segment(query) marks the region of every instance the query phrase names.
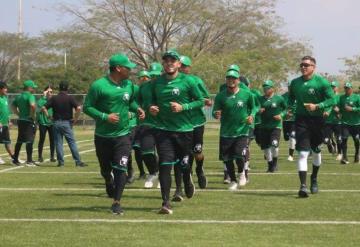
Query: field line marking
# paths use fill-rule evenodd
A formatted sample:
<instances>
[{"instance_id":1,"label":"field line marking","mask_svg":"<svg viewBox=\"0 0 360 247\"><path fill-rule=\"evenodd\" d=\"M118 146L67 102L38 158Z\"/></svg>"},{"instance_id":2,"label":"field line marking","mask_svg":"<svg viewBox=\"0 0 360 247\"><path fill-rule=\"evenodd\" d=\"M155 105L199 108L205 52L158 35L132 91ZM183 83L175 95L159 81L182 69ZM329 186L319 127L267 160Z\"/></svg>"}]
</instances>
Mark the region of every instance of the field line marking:
<instances>
[{"instance_id":1,"label":"field line marking","mask_svg":"<svg viewBox=\"0 0 360 247\"><path fill-rule=\"evenodd\" d=\"M231 225L236 224L249 224L282 225L286 225L290 224L299 225L360 225L360 221L343 221L319 220L315 221L301 220L185 220L174 220L152 219L101 219L97 218L91 219L75 219L55 218L51 219L47 218L0 218L0 222L39 222L60 223L58 222L67 223L136 223L148 223L152 224L156 223L179 224L221 224L225 225L227 224Z\"/></svg>"},{"instance_id":2,"label":"field line marking","mask_svg":"<svg viewBox=\"0 0 360 247\"><path fill-rule=\"evenodd\" d=\"M36 187L32 188L26 187L28 188L20 188L0 187L0 191L29 191L40 192L45 191L43 192L50 191L104 191L104 188L50 188L42 188ZM299 191L295 189L241 189L233 192L226 189L198 189L197 192L218 192L241 193L261 193L288 192L295 193ZM320 191L323 193L332 193L336 192L347 193L360 193L360 190L332 189L324 189ZM149 191L147 192L161 191L158 189L133 188L125 188L125 193L126 191L133 192L142 192ZM176 191L173 188L172 191Z\"/></svg>"}]
</instances>

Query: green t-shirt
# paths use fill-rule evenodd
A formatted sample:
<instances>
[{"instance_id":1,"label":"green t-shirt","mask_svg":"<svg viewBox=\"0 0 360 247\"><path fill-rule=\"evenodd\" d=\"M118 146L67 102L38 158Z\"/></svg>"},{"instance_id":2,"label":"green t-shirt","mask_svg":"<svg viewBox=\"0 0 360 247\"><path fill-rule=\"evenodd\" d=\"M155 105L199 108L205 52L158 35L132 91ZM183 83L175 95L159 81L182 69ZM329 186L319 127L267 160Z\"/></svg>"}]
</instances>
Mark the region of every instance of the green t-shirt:
<instances>
[{"instance_id":1,"label":"green t-shirt","mask_svg":"<svg viewBox=\"0 0 360 247\"><path fill-rule=\"evenodd\" d=\"M156 118L158 123L155 128L171 131L184 132L193 131L193 126L191 116L191 111L198 109L204 106L204 99L200 91L198 86L192 77L179 72L176 78L170 80L166 78L166 74L162 75L154 80L152 92L153 92L152 99L153 105L157 105L159 108L159 112ZM177 112L172 112L170 102L175 102L182 105L183 111L176 113Z\"/></svg>"},{"instance_id":2,"label":"green t-shirt","mask_svg":"<svg viewBox=\"0 0 360 247\"><path fill-rule=\"evenodd\" d=\"M129 123L130 130L137 126L138 124L137 112L136 111L134 112L135 111L131 111L129 112L130 116ZM138 103L139 87L139 86L135 84L133 85L134 91L134 96L133 96L135 101Z\"/></svg>"},{"instance_id":3,"label":"green t-shirt","mask_svg":"<svg viewBox=\"0 0 360 247\"><path fill-rule=\"evenodd\" d=\"M360 125L360 96L354 93L353 93L349 96L345 94L340 96L339 105L341 116L341 120L343 124L352 125ZM345 106L349 106L353 107L351 112L345 110Z\"/></svg>"},{"instance_id":4,"label":"green t-shirt","mask_svg":"<svg viewBox=\"0 0 360 247\"><path fill-rule=\"evenodd\" d=\"M0 122L2 126L8 126L10 114L8 103L8 99L7 96L3 95L4 96L0 96Z\"/></svg>"},{"instance_id":5,"label":"green t-shirt","mask_svg":"<svg viewBox=\"0 0 360 247\"><path fill-rule=\"evenodd\" d=\"M325 112L329 113L329 116L325 118L326 123L333 124L341 124L341 116L340 112L335 112L334 108L339 106L340 95L336 94L334 99L335 105L331 107L326 108L325 111Z\"/></svg>"},{"instance_id":6,"label":"green t-shirt","mask_svg":"<svg viewBox=\"0 0 360 247\"><path fill-rule=\"evenodd\" d=\"M315 74L310 80L304 80L302 76L295 79L291 81L289 88L289 94L290 102L294 102L296 99L296 116L323 116L323 109L334 105L334 93L331 87L329 82L324 78L319 75ZM312 112L306 110L304 103L311 103L319 105L319 109Z\"/></svg>"},{"instance_id":7,"label":"green t-shirt","mask_svg":"<svg viewBox=\"0 0 360 247\"><path fill-rule=\"evenodd\" d=\"M265 110L261 115L261 128L267 129L282 128L282 121L280 120L276 120L275 121L274 116L279 115L283 118L285 116L286 112L287 106L283 97L278 95L274 95L270 98L266 98L265 95L260 98L260 107L265 109Z\"/></svg>"},{"instance_id":8,"label":"green t-shirt","mask_svg":"<svg viewBox=\"0 0 360 247\"><path fill-rule=\"evenodd\" d=\"M201 109L196 109L192 111L191 112L191 116L192 122L195 128L196 127L203 126L206 122L206 116L203 108L199 108ZM209 99L210 97L205 85L201 78L198 77L194 75L188 75L191 76L193 78L199 89L203 97L204 98Z\"/></svg>"},{"instance_id":9,"label":"green t-shirt","mask_svg":"<svg viewBox=\"0 0 360 247\"><path fill-rule=\"evenodd\" d=\"M152 104L152 94L153 84L152 86L153 81L149 79L149 81L144 82L140 85L139 90L138 100L139 104L141 107L145 112L145 119L142 121L140 121L140 125L147 125L153 127L157 125L156 118L149 112L149 108Z\"/></svg>"},{"instance_id":10,"label":"green t-shirt","mask_svg":"<svg viewBox=\"0 0 360 247\"><path fill-rule=\"evenodd\" d=\"M294 101L290 101L289 96L289 92L287 92L282 95L282 96L284 99L287 106L286 112L291 113L290 117L288 114L286 114L283 120L284 121L291 122L295 121L296 109L296 100Z\"/></svg>"},{"instance_id":11,"label":"green t-shirt","mask_svg":"<svg viewBox=\"0 0 360 247\"><path fill-rule=\"evenodd\" d=\"M36 104L35 96L31 93L29 91L25 91L16 97L12 104L13 106L18 108L19 114L19 120L32 121L30 122L34 121L31 116L30 106L33 104Z\"/></svg>"},{"instance_id":12,"label":"green t-shirt","mask_svg":"<svg viewBox=\"0 0 360 247\"><path fill-rule=\"evenodd\" d=\"M220 123L221 121L220 134L221 137L229 137L248 136L251 125L246 122L248 116L252 115L255 119L256 109L255 104L254 97L249 91L240 89L237 93L233 94L228 92L227 90L223 90L216 95L213 110L213 116L216 111L221 110L221 116Z\"/></svg>"},{"instance_id":13,"label":"green t-shirt","mask_svg":"<svg viewBox=\"0 0 360 247\"><path fill-rule=\"evenodd\" d=\"M84 113L95 119L96 122L95 135L106 137L114 137L123 136L129 133L129 111L131 110L135 112L137 110L138 106L134 99L134 88L132 82L129 80L125 80L118 84L112 82L108 76L106 76L93 82L86 96L83 109ZM114 124L107 121L109 113L117 113L119 116L119 123Z\"/></svg>"},{"instance_id":14,"label":"green t-shirt","mask_svg":"<svg viewBox=\"0 0 360 247\"><path fill-rule=\"evenodd\" d=\"M49 126L53 124L52 120L49 117L50 117L53 115L53 111L52 108L47 109L48 113L49 116L48 118L45 114L45 113L41 111L41 109L47 102L47 98L44 96L43 96L38 100L37 105L37 121L40 125L44 125Z\"/></svg>"}]
</instances>

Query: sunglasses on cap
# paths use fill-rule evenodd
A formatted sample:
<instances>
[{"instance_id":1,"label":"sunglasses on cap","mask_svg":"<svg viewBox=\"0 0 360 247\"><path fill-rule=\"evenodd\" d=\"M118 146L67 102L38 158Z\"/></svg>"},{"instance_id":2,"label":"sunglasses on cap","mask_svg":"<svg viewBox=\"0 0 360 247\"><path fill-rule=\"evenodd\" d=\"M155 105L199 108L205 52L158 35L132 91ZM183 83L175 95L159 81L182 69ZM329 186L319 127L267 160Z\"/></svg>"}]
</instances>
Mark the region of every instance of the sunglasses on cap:
<instances>
[{"instance_id":1,"label":"sunglasses on cap","mask_svg":"<svg viewBox=\"0 0 360 247\"><path fill-rule=\"evenodd\" d=\"M303 67L307 68L311 66L315 66L312 64L306 63L302 63L299 65L301 69Z\"/></svg>"}]
</instances>

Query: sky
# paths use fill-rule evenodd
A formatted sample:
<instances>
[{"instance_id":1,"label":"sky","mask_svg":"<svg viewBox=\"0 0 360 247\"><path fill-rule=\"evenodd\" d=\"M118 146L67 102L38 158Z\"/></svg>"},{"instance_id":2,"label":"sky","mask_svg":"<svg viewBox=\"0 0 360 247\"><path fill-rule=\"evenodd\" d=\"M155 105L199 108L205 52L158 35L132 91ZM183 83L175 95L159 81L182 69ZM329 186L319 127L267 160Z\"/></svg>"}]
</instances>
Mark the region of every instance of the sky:
<instances>
[{"instance_id":1,"label":"sky","mask_svg":"<svg viewBox=\"0 0 360 247\"><path fill-rule=\"evenodd\" d=\"M319 72L326 72L335 75L340 73L344 68L343 62L339 59L345 57L350 58L356 55L360 55L360 0L279 0L276 9L277 14L282 17L285 24L281 31L288 34L293 40L308 40L313 49L313 54L317 60ZM56 8L60 3L70 3L79 4L82 0L23 0L23 26L24 32L32 36L40 35L42 31L51 30L55 30L71 22L73 19L59 12ZM18 0L0 0L0 31L13 32L17 32L18 8Z\"/></svg>"}]
</instances>

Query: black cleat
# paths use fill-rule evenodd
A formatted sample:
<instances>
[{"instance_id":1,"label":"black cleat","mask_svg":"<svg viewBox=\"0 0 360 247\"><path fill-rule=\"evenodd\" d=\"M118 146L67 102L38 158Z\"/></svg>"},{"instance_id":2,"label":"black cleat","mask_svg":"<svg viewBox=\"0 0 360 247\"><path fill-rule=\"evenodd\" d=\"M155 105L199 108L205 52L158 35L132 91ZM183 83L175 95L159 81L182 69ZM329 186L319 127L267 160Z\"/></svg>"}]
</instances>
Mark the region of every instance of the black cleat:
<instances>
[{"instance_id":1,"label":"black cleat","mask_svg":"<svg viewBox=\"0 0 360 247\"><path fill-rule=\"evenodd\" d=\"M44 161L45 160L41 157L39 157L38 160L38 162L43 163Z\"/></svg>"},{"instance_id":2,"label":"black cleat","mask_svg":"<svg viewBox=\"0 0 360 247\"><path fill-rule=\"evenodd\" d=\"M196 167L196 172L198 180L199 188L204 189L207 187L207 179L205 175L202 167Z\"/></svg>"},{"instance_id":3,"label":"black cleat","mask_svg":"<svg viewBox=\"0 0 360 247\"><path fill-rule=\"evenodd\" d=\"M51 162L55 162L58 161L54 158L51 158L50 161Z\"/></svg>"},{"instance_id":4,"label":"black cleat","mask_svg":"<svg viewBox=\"0 0 360 247\"><path fill-rule=\"evenodd\" d=\"M84 167L89 166L83 162L81 162L77 164L76 163L76 167Z\"/></svg>"},{"instance_id":5,"label":"black cleat","mask_svg":"<svg viewBox=\"0 0 360 247\"><path fill-rule=\"evenodd\" d=\"M175 202L182 202L184 200L182 194L182 192L177 190L173 196L172 201Z\"/></svg>"},{"instance_id":6,"label":"black cleat","mask_svg":"<svg viewBox=\"0 0 360 247\"><path fill-rule=\"evenodd\" d=\"M64 167L64 163L58 163L57 167Z\"/></svg>"},{"instance_id":7,"label":"black cleat","mask_svg":"<svg viewBox=\"0 0 360 247\"><path fill-rule=\"evenodd\" d=\"M312 194L314 194L318 193L318 188L317 179L315 178L311 178L311 183L310 190Z\"/></svg>"},{"instance_id":8,"label":"black cleat","mask_svg":"<svg viewBox=\"0 0 360 247\"><path fill-rule=\"evenodd\" d=\"M164 202L162 205L162 206L158 212L160 214L172 214L173 212L169 203L168 202Z\"/></svg>"},{"instance_id":9,"label":"black cleat","mask_svg":"<svg viewBox=\"0 0 360 247\"><path fill-rule=\"evenodd\" d=\"M350 164L349 163L349 161L347 159L343 159L339 162L344 165Z\"/></svg>"},{"instance_id":10,"label":"black cleat","mask_svg":"<svg viewBox=\"0 0 360 247\"><path fill-rule=\"evenodd\" d=\"M21 166L21 163L18 161L20 160L12 159L12 164L16 166Z\"/></svg>"},{"instance_id":11,"label":"black cleat","mask_svg":"<svg viewBox=\"0 0 360 247\"><path fill-rule=\"evenodd\" d=\"M114 202L111 207L111 210L113 214L118 215L122 215L124 214L124 210L121 208L120 203L116 202Z\"/></svg>"},{"instance_id":12,"label":"black cleat","mask_svg":"<svg viewBox=\"0 0 360 247\"><path fill-rule=\"evenodd\" d=\"M303 186L302 184L298 193L299 198L307 198L308 196L308 192L305 184L303 184Z\"/></svg>"},{"instance_id":13,"label":"black cleat","mask_svg":"<svg viewBox=\"0 0 360 247\"><path fill-rule=\"evenodd\" d=\"M355 155L354 162L355 164L359 164L359 155Z\"/></svg>"},{"instance_id":14,"label":"black cleat","mask_svg":"<svg viewBox=\"0 0 360 247\"><path fill-rule=\"evenodd\" d=\"M195 188L194 183L193 183L191 174L189 169L187 169L187 170L183 172L183 178L185 194L187 198L192 198L195 193Z\"/></svg>"}]
</instances>

